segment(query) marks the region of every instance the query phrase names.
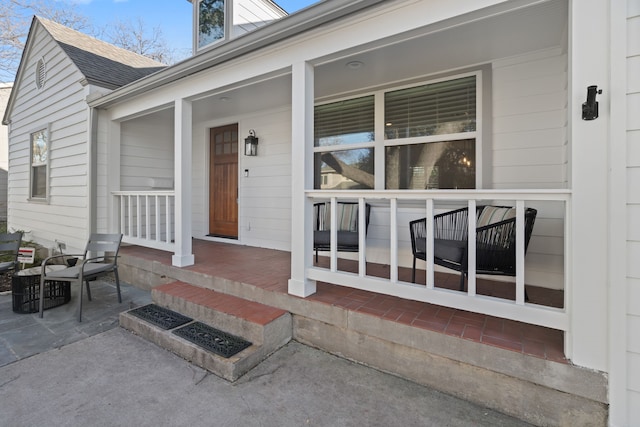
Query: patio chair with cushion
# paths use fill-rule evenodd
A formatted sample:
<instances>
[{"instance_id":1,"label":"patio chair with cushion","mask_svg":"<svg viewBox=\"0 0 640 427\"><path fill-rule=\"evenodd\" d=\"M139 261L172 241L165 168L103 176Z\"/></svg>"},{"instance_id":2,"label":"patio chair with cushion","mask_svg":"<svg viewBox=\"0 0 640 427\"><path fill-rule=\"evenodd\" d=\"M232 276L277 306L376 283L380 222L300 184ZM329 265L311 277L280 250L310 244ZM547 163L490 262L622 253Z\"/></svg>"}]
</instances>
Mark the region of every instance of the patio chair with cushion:
<instances>
[{"instance_id":1,"label":"patio chair with cushion","mask_svg":"<svg viewBox=\"0 0 640 427\"><path fill-rule=\"evenodd\" d=\"M515 216L515 208L502 206L477 206L476 237L476 274L516 276ZM464 290L465 278L468 274L467 258L468 254L468 207L455 210L434 216L434 264L442 266L460 272L460 290ZM413 257L412 282L415 282L416 259L426 260L426 218L409 222ZM527 208L525 212L525 254L528 246L537 212L537 209Z\"/></svg>"},{"instance_id":2,"label":"patio chair with cushion","mask_svg":"<svg viewBox=\"0 0 640 427\"><path fill-rule=\"evenodd\" d=\"M358 231L359 211L359 207L358 203L352 202L337 202L337 223L338 227L337 234L337 250L347 252L359 252L359 235ZM332 204L323 202L314 204L314 248L316 255L316 263L318 260L318 250L326 251L330 250L331 220L330 209ZM365 203L365 235L368 229L371 206Z\"/></svg>"},{"instance_id":3,"label":"patio chair with cushion","mask_svg":"<svg viewBox=\"0 0 640 427\"><path fill-rule=\"evenodd\" d=\"M43 318L45 282L49 280L75 283L79 285L78 315L78 321L81 322L82 308L83 281L86 285L88 300L91 301L90 282L102 276L113 273L115 277L118 298L118 302L122 303L118 272L117 259L122 237L122 234L94 234L90 236L83 255L69 255L62 254L49 257L43 261L41 270L40 293L40 318ZM83 257L77 264L60 270L47 271L46 266L54 263L58 259L65 259L71 256Z\"/></svg>"},{"instance_id":4,"label":"patio chair with cushion","mask_svg":"<svg viewBox=\"0 0 640 427\"><path fill-rule=\"evenodd\" d=\"M3 290L11 289L11 283L12 277L19 269L18 255L22 240L22 232L17 232L15 233L6 233L0 234L0 289Z\"/></svg>"}]
</instances>

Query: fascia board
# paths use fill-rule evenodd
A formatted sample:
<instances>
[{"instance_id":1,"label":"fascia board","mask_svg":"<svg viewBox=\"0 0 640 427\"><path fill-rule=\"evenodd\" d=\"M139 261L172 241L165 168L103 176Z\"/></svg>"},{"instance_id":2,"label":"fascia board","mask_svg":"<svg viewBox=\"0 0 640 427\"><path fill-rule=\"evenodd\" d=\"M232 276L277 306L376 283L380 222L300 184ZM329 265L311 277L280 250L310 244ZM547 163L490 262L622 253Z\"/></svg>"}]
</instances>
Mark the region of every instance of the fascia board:
<instances>
[{"instance_id":1,"label":"fascia board","mask_svg":"<svg viewBox=\"0 0 640 427\"><path fill-rule=\"evenodd\" d=\"M33 39L36 32L36 27L40 25L37 19L34 15L27 37L27 40L24 47L16 74L11 92L7 104L4 115L2 120L2 124L8 126L10 122L9 118L11 114L18 88L23 78L24 72L25 60L30 54L34 42Z\"/></svg>"}]
</instances>

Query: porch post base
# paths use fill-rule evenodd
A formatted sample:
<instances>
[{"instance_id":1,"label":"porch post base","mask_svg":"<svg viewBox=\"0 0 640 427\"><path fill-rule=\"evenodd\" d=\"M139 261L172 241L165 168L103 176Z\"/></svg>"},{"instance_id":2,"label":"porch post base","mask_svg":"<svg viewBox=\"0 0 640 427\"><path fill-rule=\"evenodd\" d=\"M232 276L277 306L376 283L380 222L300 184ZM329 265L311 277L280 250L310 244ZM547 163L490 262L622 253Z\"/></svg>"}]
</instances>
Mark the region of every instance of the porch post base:
<instances>
[{"instance_id":1,"label":"porch post base","mask_svg":"<svg viewBox=\"0 0 640 427\"><path fill-rule=\"evenodd\" d=\"M293 279L289 279L288 284L288 294L292 295L305 298L315 293L316 291L316 282L312 280L306 280L302 281Z\"/></svg>"},{"instance_id":2,"label":"porch post base","mask_svg":"<svg viewBox=\"0 0 640 427\"><path fill-rule=\"evenodd\" d=\"M174 254L172 257L172 265L178 267L184 267L194 265L195 261L194 256L193 254L187 255L178 255Z\"/></svg>"}]
</instances>

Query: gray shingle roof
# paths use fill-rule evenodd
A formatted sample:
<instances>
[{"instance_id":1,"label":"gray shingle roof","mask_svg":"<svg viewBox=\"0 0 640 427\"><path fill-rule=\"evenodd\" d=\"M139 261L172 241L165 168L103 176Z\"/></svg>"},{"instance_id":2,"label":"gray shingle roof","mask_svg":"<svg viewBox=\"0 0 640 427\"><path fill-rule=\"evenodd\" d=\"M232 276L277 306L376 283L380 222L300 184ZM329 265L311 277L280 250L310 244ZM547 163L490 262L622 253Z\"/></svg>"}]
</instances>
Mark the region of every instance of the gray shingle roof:
<instances>
[{"instance_id":1,"label":"gray shingle roof","mask_svg":"<svg viewBox=\"0 0 640 427\"><path fill-rule=\"evenodd\" d=\"M88 80L92 84L112 89L123 86L155 72L167 66L149 58L115 46L69 28L48 19L37 17L37 19L47 32L51 35Z\"/></svg>"}]
</instances>

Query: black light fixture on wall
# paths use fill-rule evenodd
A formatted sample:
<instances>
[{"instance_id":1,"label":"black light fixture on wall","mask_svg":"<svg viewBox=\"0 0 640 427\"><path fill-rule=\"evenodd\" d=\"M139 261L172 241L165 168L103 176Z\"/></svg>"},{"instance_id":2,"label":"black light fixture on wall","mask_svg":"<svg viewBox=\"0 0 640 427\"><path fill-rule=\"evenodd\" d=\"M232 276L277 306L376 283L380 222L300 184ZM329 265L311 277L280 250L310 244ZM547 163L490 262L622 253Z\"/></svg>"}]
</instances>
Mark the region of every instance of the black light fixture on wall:
<instances>
[{"instance_id":1,"label":"black light fixture on wall","mask_svg":"<svg viewBox=\"0 0 640 427\"><path fill-rule=\"evenodd\" d=\"M598 107L598 103L596 100L596 94L602 94L602 90L598 90L597 85L593 85L587 87L587 98L586 102L582 104L582 120L593 120L598 118L599 114Z\"/></svg>"},{"instance_id":2,"label":"black light fixture on wall","mask_svg":"<svg viewBox=\"0 0 640 427\"><path fill-rule=\"evenodd\" d=\"M255 132L252 128L249 132L249 136L245 139L245 155L248 156L257 156L257 153L258 139L255 135Z\"/></svg>"}]
</instances>

